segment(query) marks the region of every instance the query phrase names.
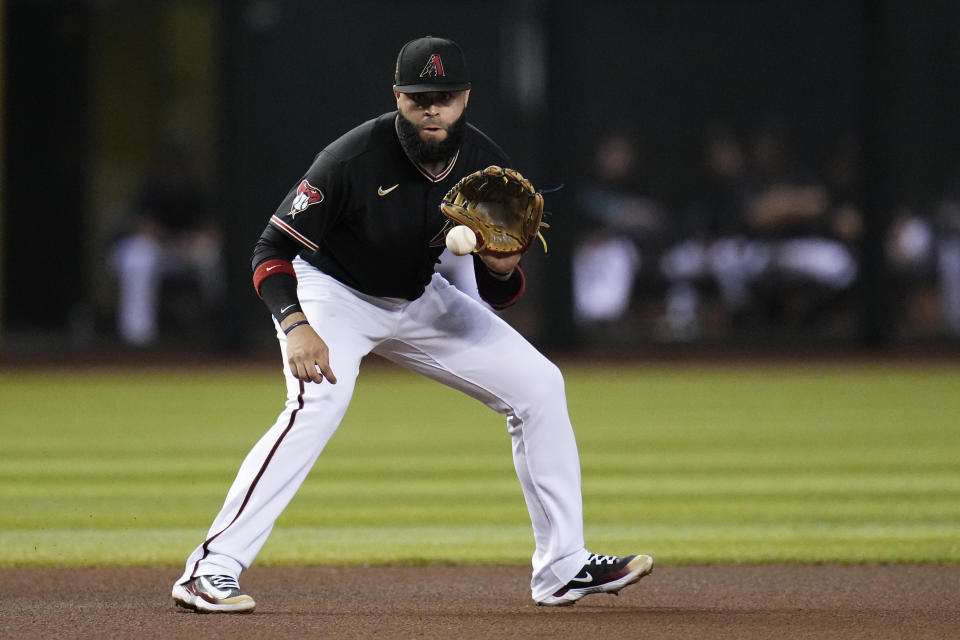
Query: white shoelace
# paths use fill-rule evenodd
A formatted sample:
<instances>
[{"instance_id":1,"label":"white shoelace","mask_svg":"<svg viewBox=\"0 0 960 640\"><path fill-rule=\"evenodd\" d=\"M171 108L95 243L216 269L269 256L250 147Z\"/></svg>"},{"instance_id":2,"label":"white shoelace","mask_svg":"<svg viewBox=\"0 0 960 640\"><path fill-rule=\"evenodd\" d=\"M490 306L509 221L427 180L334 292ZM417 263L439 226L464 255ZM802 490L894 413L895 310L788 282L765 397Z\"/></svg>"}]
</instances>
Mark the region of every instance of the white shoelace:
<instances>
[{"instance_id":1,"label":"white shoelace","mask_svg":"<svg viewBox=\"0 0 960 640\"><path fill-rule=\"evenodd\" d=\"M618 557L614 556L594 554L591 554L588 560L587 564L597 564L597 565L605 563L610 564L614 564L618 559Z\"/></svg>"},{"instance_id":2,"label":"white shoelace","mask_svg":"<svg viewBox=\"0 0 960 640\"><path fill-rule=\"evenodd\" d=\"M235 589L239 590L239 585L237 579L227 575L217 575L208 577L209 582L217 588L222 590Z\"/></svg>"}]
</instances>

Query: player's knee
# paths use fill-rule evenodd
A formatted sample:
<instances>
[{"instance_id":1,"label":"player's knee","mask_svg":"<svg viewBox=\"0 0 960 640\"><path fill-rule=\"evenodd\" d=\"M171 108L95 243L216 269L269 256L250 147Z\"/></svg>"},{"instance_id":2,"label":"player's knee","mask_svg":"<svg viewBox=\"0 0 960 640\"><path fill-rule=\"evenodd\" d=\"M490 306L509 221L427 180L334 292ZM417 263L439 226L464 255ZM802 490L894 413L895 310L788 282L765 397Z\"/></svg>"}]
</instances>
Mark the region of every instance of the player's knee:
<instances>
[{"instance_id":1,"label":"player's knee","mask_svg":"<svg viewBox=\"0 0 960 640\"><path fill-rule=\"evenodd\" d=\"M563 375L558 366L548 360L544 359L529 376L528 381L524 388L525 399L530 403L549 402L555 402L565 394L565 385Z\"/></svg>"}]
</instances>

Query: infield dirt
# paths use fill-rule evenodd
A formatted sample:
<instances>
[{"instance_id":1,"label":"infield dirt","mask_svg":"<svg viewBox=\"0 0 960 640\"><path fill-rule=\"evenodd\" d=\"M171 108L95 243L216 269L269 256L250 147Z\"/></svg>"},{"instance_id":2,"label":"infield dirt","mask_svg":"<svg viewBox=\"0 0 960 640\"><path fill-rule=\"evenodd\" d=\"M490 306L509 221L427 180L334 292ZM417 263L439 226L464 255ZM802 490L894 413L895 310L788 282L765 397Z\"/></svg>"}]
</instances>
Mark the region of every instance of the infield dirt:
<instances>
[{"instance_id":1,"label":"infield dirt","mask_svg":"<svg viewBox=\"0 0 960 640\"><path fill-rule=\"evenodd\" d=\"M307 638L543 638L560 639L681 638L742 639L765 638L960 638L960 566L807 566L703 566L657 567L654 573L616 597L595 594L563 610L536 607L527 595L528 569L521 567L351 567L254 568L243 576L243 587L259 601L254 615L198 615L175 608L169 594L177 569L133 568L81 569L0 569L0 638Z\"/></svg>"}]
</instances>

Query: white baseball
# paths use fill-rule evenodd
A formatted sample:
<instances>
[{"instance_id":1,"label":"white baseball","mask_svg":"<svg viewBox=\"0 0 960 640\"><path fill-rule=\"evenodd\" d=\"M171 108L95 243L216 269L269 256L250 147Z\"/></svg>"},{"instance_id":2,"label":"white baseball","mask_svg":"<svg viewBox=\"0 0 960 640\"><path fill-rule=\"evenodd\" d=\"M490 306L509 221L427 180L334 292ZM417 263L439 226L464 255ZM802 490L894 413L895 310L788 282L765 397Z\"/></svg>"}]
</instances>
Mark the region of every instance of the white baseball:
<instances>
[{"instance_id":1,"label":"white baseball","mask_svg":"<svg viewBox=\"0 0 960 640\"><path fill-rule=\"evenodd\" d=\"M475 232L467 226L460 225L453 228L446 235L445 243L448 249L455 255L465 255L471 253L477 245L477 241Z\"/></svg>"}]
</instances>

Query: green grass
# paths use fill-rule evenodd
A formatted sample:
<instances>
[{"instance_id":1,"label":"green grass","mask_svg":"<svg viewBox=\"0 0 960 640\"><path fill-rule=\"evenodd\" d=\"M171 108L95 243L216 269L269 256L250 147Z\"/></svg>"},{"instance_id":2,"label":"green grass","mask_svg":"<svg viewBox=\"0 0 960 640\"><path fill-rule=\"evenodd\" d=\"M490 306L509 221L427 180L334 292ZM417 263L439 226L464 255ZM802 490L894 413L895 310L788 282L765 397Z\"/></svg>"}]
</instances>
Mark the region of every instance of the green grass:
<instances>
[{"instance_id":1,"label":"green grass","mask_svg":"<svg viewBox=\"0 0 960 640\"><path fill-rule=\"evenodd\" d=\"M581 452L588 547L606 553L648 552L664 564L784 562L960 562L960 368L856 367L661 368L619 365L607 368L565 367L569 401ZM137 372L66 371L60 374L0 370L0 566L179 565L205 534L243 456L280 410L283 389L278 370L229 372ZM529 522L510 458L510 444L502 417L460 394L398 369L377 367L363 372L348 416L257 559L259 564L370 563L527 563L533 549Z\"/></svg>"}]
</instances>

